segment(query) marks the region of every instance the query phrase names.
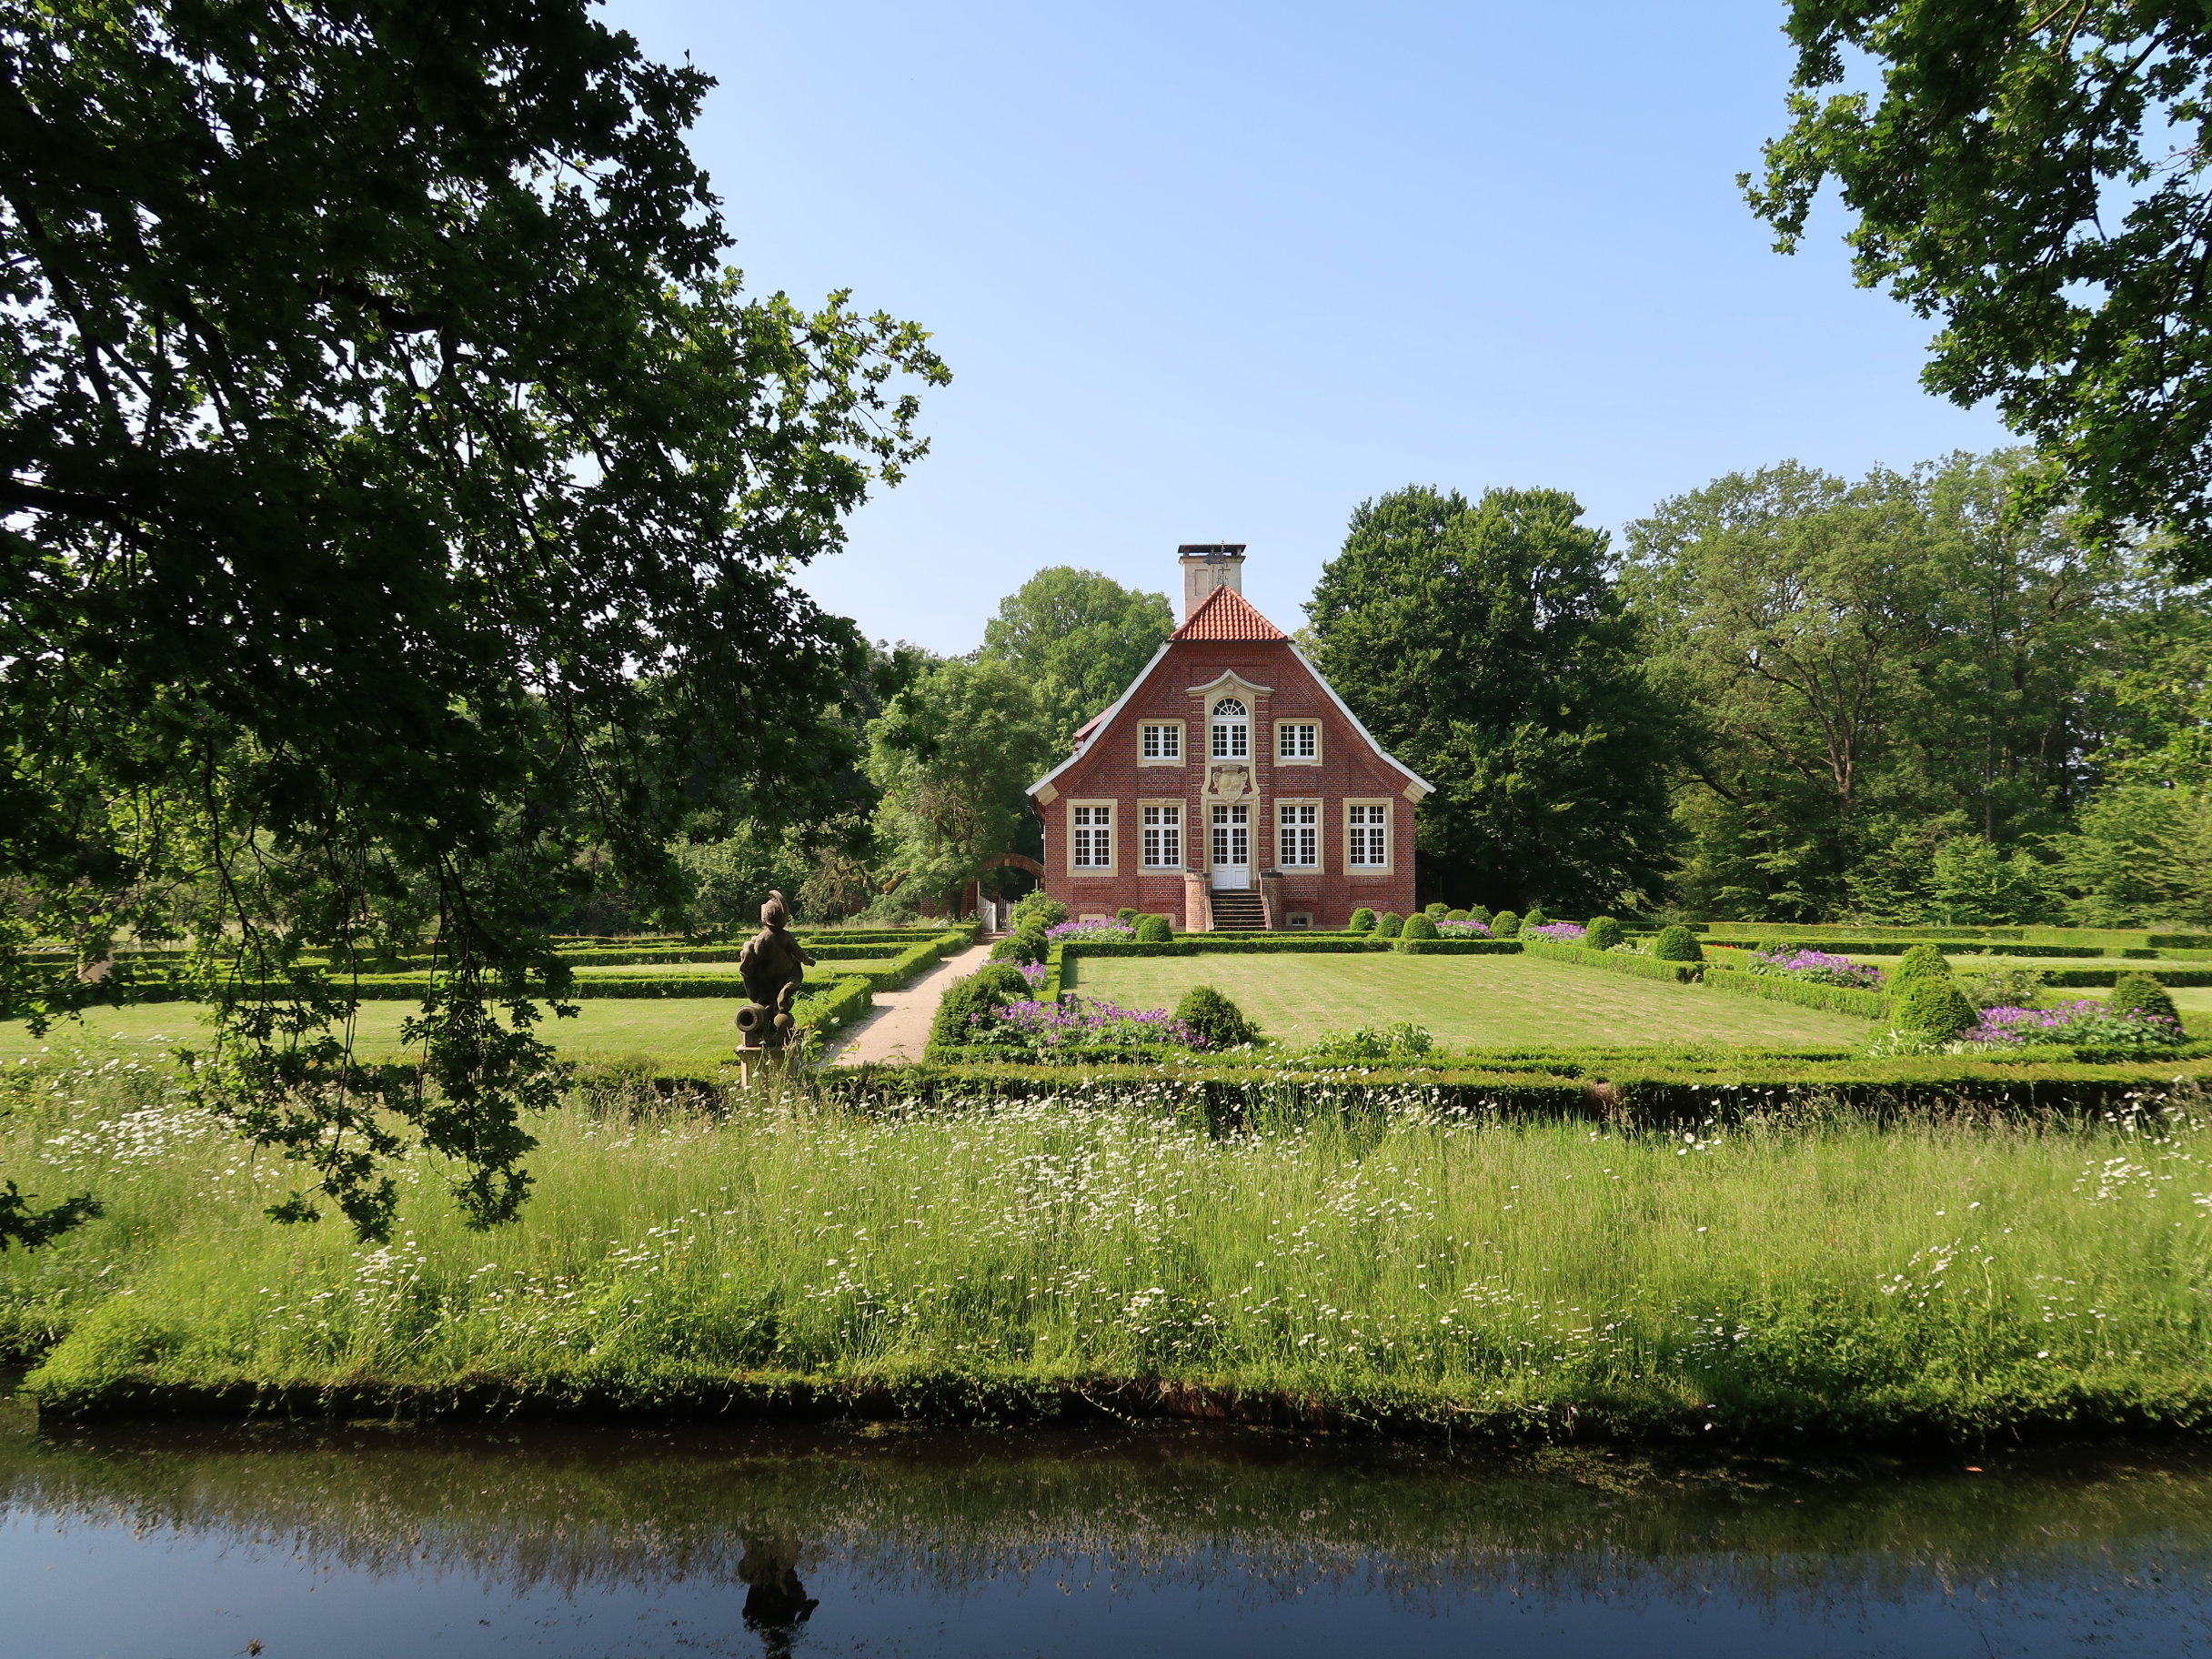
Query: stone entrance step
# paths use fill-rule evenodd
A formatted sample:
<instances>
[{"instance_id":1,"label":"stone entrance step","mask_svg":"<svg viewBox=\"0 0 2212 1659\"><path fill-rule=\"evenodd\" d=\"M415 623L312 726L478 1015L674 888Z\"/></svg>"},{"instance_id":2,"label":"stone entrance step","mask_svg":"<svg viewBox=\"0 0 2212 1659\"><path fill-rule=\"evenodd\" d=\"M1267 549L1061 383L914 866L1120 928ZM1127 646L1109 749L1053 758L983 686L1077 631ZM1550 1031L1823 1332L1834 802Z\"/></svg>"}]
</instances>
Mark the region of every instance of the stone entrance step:
<instances>
[{"instance_id":1,"label":"stone entrance step","mask_svg":"<svg viewBox=\"0 0 2212 1659\"><path fill-rule=\"evenodd\" d=\"M1212 894L1212 920L1215 930L1263 930L1265 926L1264 908L1259 894L1251 889L1216 889Z\"/></svg>"}]
</instances>

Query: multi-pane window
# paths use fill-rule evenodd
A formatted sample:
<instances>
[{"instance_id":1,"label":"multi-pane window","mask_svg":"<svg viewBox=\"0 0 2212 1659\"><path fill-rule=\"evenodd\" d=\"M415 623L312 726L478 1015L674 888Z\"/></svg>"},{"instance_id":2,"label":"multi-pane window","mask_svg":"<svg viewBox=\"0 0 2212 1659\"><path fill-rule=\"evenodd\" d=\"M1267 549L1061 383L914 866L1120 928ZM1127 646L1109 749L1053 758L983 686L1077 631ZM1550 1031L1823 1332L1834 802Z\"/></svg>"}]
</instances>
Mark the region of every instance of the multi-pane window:
<instances>
[{"instance_id":1,"label":"multi-pane window","mask_svg":"<svg viewBox=\"0 0 2212 1659\"><path fill-rule=\"evenodd\" d=\"M1318 807L1312 802L1281 802L1278 808L1278 865L1286 868L1312 868L1319 865Z\"/></svg>"},{"instance_id":2,"label":"multi-pane window","mask_svg":"<svg viewBox=\"0 0 2212 1659\"><path fill-rule=\"evenodd\" d=\"M1141 728L1141 755L1143 759L1181 759L1181 729L1180 725L1146 723Z\"/></svg>"},{"instance_id":3,"label":"multi-pane window","mask_svg":"<svg viewBox=\"0 0 2212 1659\"><path fill-rule=\"evenodd\" d=\"M1347 808L1348 823L1346 857L1348 865L1354 868L1379 868L1389 863L1386 822L1387 808L1382 804L1354 804Z\"/></svg>"},{"instance_id":4,"label":"multi-pane window","mask_svg":"<svg viewBox=\"0 0 2212 1659\"><path fill-rule=\"evenodd\" d=\"M1318 757L1319 737L1318 724L1312 722L1277 722L1278 759L1287 760L1314 759Z\"/></svg>"},{"instance_id":5,"label":"multi-pane window","mask_svg":"<svg viewBox=\"0 0 2212 1659\"><path fill-rule=\"evenodd\" d=\"M1212 757L1216 759L1246 759L1250 752L1250 724L1248 709L1240 699L1231 698L1221 699L1212 709Z\"/></svg>"},{"instance_id":6,"label":"multi-pane window","mask_svg":"<svg viewBox=\"0 0 2212 1659\"><path fill-rule=\"evenodd\" d=\"M1181 808L1177 806L1147 806L1142 809L1142 863L1150 868L1179 868L1182 863Z\"/></svg>"},{"instance_id":7,"label":"multi-pane window","mask_svg":"<svg viewBox=\"0 0 2212 1659\"><path fill-rule=\"evenodd\" d=\"M1071 809L1071 864L1078 869L1111 867L1111 806L1080 806Z\"/></svg>"}]
</instances>

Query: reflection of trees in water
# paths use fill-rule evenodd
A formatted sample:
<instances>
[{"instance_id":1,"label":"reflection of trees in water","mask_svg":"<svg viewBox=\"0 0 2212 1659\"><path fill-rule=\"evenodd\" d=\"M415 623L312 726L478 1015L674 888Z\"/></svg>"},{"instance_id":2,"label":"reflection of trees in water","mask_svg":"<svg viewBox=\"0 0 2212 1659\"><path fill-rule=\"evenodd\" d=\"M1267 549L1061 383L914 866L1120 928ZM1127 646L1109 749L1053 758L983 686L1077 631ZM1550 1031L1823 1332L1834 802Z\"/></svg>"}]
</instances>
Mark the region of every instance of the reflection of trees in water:
<instances>
[{"instance_id":1,"label":"reflection of trees in water","mask_svg":"<svg viewBox=\"0 0 2212 1659\"><path fill-rule=\"evenodd\" d=\"M1973 1581L2097 1577L2156 1551L2169 1573L2202 1581L2212 1569L2212 1453L2114 1449L2018 1460L1986 1477L1949 1472L1918 1479L1872 1463L1814 1473L1774 1463L1686 1473L1671 1463L1565 1452L1479 1463L1417 1451L1171 1433L1121 1436L923 1436L877 1443L849 1434L602 1434L449 1435L413 1441L333 1433L315 1441L120 1436L49 1443L0 1435L0 1503L154 1531L215 1532L376 1573L466 1573L510 1589L579 1591L692 1581L747 1586L746 1620L772 1655L786 1653L813 1604L801 1581L830 1556L884 1585L944 1590L1034 1572L1101 1583L1193 1584L1262 1601L1330 1584L1409 1598L1508 1586L1534 1594L1724 1594L1756 1604L1900 1597Z\"/></svg>"}]
</instances>

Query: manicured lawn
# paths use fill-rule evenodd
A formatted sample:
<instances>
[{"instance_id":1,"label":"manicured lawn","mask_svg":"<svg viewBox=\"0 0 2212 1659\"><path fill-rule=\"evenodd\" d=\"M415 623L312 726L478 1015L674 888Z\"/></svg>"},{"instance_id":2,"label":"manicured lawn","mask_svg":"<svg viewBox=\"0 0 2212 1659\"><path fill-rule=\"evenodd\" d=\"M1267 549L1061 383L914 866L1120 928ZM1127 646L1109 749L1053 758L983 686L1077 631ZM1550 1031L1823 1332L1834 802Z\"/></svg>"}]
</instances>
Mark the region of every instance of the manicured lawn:
<instances>
[{"instance_id":1,"label":"manicured lawn","mask_svg":"<svg viewBox=\"0 0 2212 1659\"><path fill-rule=\"evenodd\" d=\"M1714 1042L1758 1046L1864 1043L1875 1029L1866 1020L1695 987L1678 986L1527 958L1465 956L1226 955L1208 958L1091 959L1079 961L1076 990L1138 1008L1171 1006L1194 983L1211 983L1235 1000L1269 1036L1299 1045L1330 1030L1411 1020L1449 1047Z\"/></svg>"},{"instance_id":2,"label":"manicured lawn","mask_svg":"<svg viewBox=\"0 0 2212 1659\"><path fill-rule=\"evenodd\" d=\"M648 1057L658 1066L697 1071L734 1058L736 1000L729 999L586 1000L576 1020L546 1020L538 1029L565 1058L593 1062ZM0 1021L0 1063L85 1051L99 1056L162 1060L179 1043L203 1047L210 1038L195 1004L167 1003L127 1009L89 1010L81 1022L59 1021L44 1039L33 1039L23 1021ZM356 1044L362 1058L377 1058L395 1051L401 1021L416 1008L412 1002L374 1001L362 1005Z\"/></svg>"}]
</instances>

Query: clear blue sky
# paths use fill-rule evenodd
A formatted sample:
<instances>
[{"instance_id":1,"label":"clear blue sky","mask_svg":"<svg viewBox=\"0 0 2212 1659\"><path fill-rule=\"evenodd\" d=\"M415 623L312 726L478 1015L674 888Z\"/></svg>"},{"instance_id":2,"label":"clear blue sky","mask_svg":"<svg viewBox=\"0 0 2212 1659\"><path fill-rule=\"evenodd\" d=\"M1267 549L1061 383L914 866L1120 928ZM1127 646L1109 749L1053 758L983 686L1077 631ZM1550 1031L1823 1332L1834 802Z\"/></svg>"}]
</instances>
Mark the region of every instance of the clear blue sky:
<instances>
[{"instance_id":1,"label":"clear blue sky","mask_svg":"<svg viewBox=\"0 0 2212 1659\"><path fill-rule=\"evenodd\" d=\"M1853 287L1834 210L1799 256L1777 256L1734 184L1779 125L1790 62L1778 0L1624 5L989 5L617 0L603 14L661 59L689 58L718 79L694 143L723 198L749 287L815 301L833 287L927 327L957 378L925 404L932 454L854 518L850 548L806 573L808 588L875 637L966 651L1000 600L1041 566L1070 563L1172 595L1178 541L1247 542L1247 594L1290 628L1358 502L1401 485L1559 487L1609 529L1723 473L1790 458L1848 475L2010 441L1992 413L1962 411L1918 388L1930 325L1885 296Z\"/></svg>"}]
</instances>

